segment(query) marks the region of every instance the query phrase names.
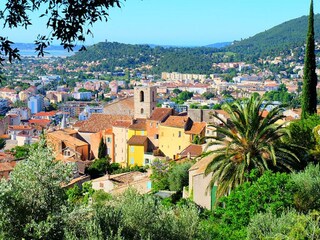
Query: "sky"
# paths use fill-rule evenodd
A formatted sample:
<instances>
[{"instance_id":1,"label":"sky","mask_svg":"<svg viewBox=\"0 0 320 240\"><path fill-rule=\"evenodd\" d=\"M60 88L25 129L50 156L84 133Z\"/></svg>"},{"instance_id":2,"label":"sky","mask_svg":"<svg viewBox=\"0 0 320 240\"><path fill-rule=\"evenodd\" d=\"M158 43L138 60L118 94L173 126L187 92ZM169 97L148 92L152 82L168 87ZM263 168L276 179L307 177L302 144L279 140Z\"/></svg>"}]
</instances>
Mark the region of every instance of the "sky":
<instances>
[{"instance_id":1,"label":"sky","mask_svg":"<svg viewBox=\"0 0 320 240\"><path fill-rule=\"evenodd\" d=\"M85 45L91 45L106 40L134 44L150 44L184 46L201 46L221 42L230 42L247 38L289 20L309 14L310 0L128 0L122 1L121 8L113 8L109 10L110 17L107 23L103 22L96 23L93 29L94 38L87 37ZM39 33L44 34L48 33L44 20L37 17L42 13L37 13L32 15L32 20L33 26L27 30L19 29L12 30L6 29L1 30L0 35L8 37L15 42L22 42L29 43L34 41ZM320 1L315 0L314 3L314 13L320 13ZM4 5L2 1L0 8Z\"/></svg>"}]
</instances>

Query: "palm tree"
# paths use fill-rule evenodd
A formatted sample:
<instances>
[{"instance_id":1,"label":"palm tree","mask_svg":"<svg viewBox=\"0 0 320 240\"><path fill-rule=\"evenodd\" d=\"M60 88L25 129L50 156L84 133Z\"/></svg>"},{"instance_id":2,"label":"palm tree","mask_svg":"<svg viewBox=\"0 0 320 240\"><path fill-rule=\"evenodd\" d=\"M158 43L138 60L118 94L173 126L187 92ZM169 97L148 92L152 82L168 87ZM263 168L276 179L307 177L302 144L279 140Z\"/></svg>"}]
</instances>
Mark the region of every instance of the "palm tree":
<instances>
[{"instance_id":1,"label":"palm tree","mask_svg":"<svg viewBox=\"0 0 320 240\"><path fill-rule=\"evenodd\" d=\"M249 174L255 168L259 176L269 168L276 169L281 168L292 171L295 167L299 166L299 160L292 150L292 146L283 143L283 137L290 136L289 131L280 124L276 124L277 121L283 118L281 106L275 107L263 117L262 116L265 112L266 108L269 104L264 104L263 99L258 96L253 94L250 99L242 101L237 101L231 104L223 105L223 109L230 115L229 120L226 122L216 114L212 114L221 121L223 126L214 126L216 129L217 137L210 137L214 140L208 144L208 147L215 144L221 145L214 150L206 152L204 156L212 155L213 157L206 169L205 174L212 173L212 179L209 187L211 188L214 184L218 185L216 198L218 199L227 194L238 185L248 180ZM223 134L223 138L219 137Z\"/></svg>"}]
</instances>

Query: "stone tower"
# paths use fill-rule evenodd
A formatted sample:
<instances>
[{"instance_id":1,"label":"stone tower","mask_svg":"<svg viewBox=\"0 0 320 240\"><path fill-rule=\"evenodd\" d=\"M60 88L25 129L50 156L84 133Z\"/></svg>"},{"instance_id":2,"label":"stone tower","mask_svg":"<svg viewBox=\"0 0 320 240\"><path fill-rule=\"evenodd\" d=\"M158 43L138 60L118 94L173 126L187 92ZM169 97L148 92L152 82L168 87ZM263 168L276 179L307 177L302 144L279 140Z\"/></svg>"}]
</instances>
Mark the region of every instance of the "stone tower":
<instances>
[{"instance_id":1,"label":"stone tower","mask_svg":"<svg viewBox=\"0 0 320 240\"><path fill-rule=\"evenodd\" d=\"M134 117L137 118L148 118L151 116L152 112L156 106L157 102L156 100L157 94L156 87L148 87L143 86L139 87L135 87L134 90Z\"/></svg>"}]
</instances>

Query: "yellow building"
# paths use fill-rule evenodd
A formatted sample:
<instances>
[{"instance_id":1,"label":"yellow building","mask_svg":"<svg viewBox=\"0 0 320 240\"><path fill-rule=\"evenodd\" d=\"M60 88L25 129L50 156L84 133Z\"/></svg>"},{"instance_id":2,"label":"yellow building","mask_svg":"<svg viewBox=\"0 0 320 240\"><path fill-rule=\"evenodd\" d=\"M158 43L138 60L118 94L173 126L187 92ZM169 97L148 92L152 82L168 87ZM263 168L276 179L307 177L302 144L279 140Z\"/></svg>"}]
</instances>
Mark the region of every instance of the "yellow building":
<instances>
[{"instance_id":1,"label":"yellow building","mask_svg":"<svg viewBox=\"0 0 320 240\"><path fill-rule=\"evenodd\" d=\"M177 158L177 155L183 150L190 145L190 135L186 134L185 130L190 128L192 124L191 119L186 116L170 116L165 122L160 125L159 134L159 146L160 150L164 153L164 155L169 157L173 159Z\"/></svg>"},{"instance_id":2,"label":"yellow building","mask_svg":"<svg viewBox=\"0 0 320 240\"><path fill-rule=\"evenodd\" d=\"M159 136L159 147L163 154L168 157L174 159L179 158L181 152L184 150L197 139L201 139L205 134L206 123L202 122L193 122L189 117L185 116L170 116L165 122L160 125Z\"/></svg>"},{"instance_id":3,"label":"yellow building","mask_svg":"<svg viewBox=\"0 0 320 240\"><path fill-rule=\"evenodd\" d=\"M147 152L148 146L148 141L146 127L146 119L135 119L131 125L130 124L128 132L127 151L127 164L128 166L132 166L136 165L139 166L143 166L144 162L144 153Z\"/></svg>"},{"instance_id":4,"label":"yellow building","mask_svg":"<svg viewBox=\"0 0 320 240\"><path fill-rule=\"evenodd\" d=\"M127 152L128 160L128 166L132 166L136 165L139 166L143 166L144 164L144 155L146 151L147 153L148 143L148 138L145 136L140 136L134 135L129 139L127 143L128 145L128 154Z\"/></svg>"}]
</instances>

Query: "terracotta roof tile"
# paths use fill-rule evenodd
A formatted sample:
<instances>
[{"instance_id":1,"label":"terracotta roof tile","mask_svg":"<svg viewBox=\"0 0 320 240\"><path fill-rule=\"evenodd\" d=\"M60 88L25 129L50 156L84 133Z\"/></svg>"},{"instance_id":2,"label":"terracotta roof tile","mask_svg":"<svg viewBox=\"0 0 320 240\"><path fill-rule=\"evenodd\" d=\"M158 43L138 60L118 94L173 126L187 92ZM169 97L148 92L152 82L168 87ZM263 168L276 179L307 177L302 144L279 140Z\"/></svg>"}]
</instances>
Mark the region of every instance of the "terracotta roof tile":
<instances>
[{"instance_id":1,"label":"terracotta roof tile","mask_svg":"<svg viewBox=\"0 0 320 240\"><path fill-rule=\"evenodd\" d=\"M130 120L117 120L113 125L114 127L118 127L129 128L129 127L132 123L132 121Z\"/></svg>"},{"instance_id":2,"label":"terracotta roof tile","mask_svg":"<svg viewBox=\"0 0 320 240\"><path fill-rule=\"evenodd\" d=\"M202 154L202 146L200 145L192 144L191 143L188 147L183 150L180 154L182 156L188 156L190 154L191 157L196 157Z\"/></svg>"},{"instance_id":3,"label":"terracotta roof tile","mask_svg":"<svg viewBox=\"0 0 320 240\"><path fill-rule=\"evenodd\" d=\"M185 132L187 134L200 134L206 126L206 123L204 122L193 122L191 129Z\"/></svg>"},{"instance_id":4,"label":"terracotta roof tile","mask_svg":"<svg viewBox=\"0 0 320 240\"><path fill-rule=\"evenodd\" d=\"M101 131L107 129L112 128L112 126L116 121L121 120L131 120L132 118L131 116L125 115L119 115L99 114L92 114L88 120L80 127L79 132L91 132L93 133Z\"/></svg>"},{"instance_id":5,"label":"terracotta roof tile","mask_svg":"<svg viewBox=\"0 0 320 240\"><path fill-rule=\"evenodd\" d=\"M144 145L145 141L147 141L148 138L145 136L141 136L136 135L132 136L128 141L127 144L130 145Z\"/></svg>"},{"instance_id":6,"label":"terracotta roof tile","mask_svg":"<svg viewBox=\"0 0 320 240\"><path fill-rule=\"evenodd\" d=\"M173 114L173 109L171 108L155 108L150 117L150 120L160 121L161 122L165 120L168 116Z\"/></svg>"},{"instance_id":7,"label":"terracotta roof tile","mask_svg":"<svg viewBox=\"0 0 320 240\"><path fill-rule=\"evenodd\" d=\"M85 146L89 144L85 142L69 135L69 132L65 131L63 129L51 132L48 132L47 135L49 140L51 136L52 137L56 139L61 140L62 140L68 148L69 144L71 146Z\"/></svg>"},{"instance_id":8,"label":"terracotta roof tile","mask_svg":"<svg viewBox=\"0 0 320 240\"><path fill-rule=\"evenodd\" d=\"M16 164L16 162L14 161L10 162L4 162L0 163L0 172L11 172L14 168Z\"/></svg>"},{"instance_id":9,"label":"terracotta roof tile","mask_svg":"<svg viewBox=\"0 0 320 240\"><path fill-rule=\"evenodd\" d=\"M24 125L12 125L8 127L10 131L11 130L32 130L32 127Z\"/></svg>"},{"instance_id":10,"label":"terracotta roof tile","mask_svg":"<svg viewBox=\"0 0 320 240\"><path fill-rule=\"evenodd\" d=\"M130 125L129 128L130 129L135 130L139 130L146 131L146 119L136 119L132 122L134 123Z\"/></svg>"},{"instance_id":11,"label":"terracotta roof tile","mask_svg":"<svg viewBox=\"0 0 320 240\"><path fill-rule=\"evenodd\" d=\"M189 118L187 117L189 116L169 116L169 118L163 123L161 124L164 126L173 127L184 128Z\"/></svg>"},{"instance_id":12,"label":"terracotta roof tile","mask_svg":"<svg viewBox=\"0 0 320 240\"><path fill-rule=\"evenodd\" d=\"M29 124L39 125L40 126L45 126L43 127L50 125L50 123L51 121L47 119L31 119L27 122L29 122Z\"/></svg>"},{"instance_id":13,"label":"terracotta roof tile","mask_svg":"<svg viewBox=\"0 0 320 240\"><path fill-rule=\"evenodd\" d=\"M51 111L49 112L40 112L35 114L34 116L39 117L51 116L55 116L57 112L58 111Z\"/></svg>"}]
</instances>

